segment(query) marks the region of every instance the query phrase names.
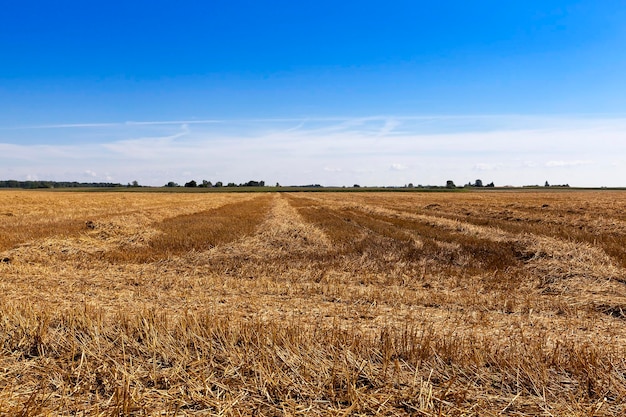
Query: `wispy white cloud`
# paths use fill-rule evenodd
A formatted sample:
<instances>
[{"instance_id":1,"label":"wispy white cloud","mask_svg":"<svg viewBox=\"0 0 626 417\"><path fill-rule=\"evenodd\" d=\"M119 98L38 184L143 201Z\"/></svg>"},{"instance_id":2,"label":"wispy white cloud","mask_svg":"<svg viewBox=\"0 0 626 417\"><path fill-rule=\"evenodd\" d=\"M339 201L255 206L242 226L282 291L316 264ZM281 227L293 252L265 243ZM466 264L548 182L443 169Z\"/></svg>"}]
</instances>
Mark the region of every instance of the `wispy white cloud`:
<instances>
[{"instance_id":1,"label":"wispy white cloud","mask_svg":"<svg viewBox=\"0 0 626 417\"><path fill-rule=\"evenodd\" d=\"M0 143L0 160L5 160L8 164L12 161L16 164L26 164L30 162L48 161L53 162L56 160L68 160L81 159L89 155L88 151L94 148L91 146L79 147L71 145L24 145L5 143Z\"/></svg>"},{"instance_id":2,"label":"wispy white cloud","mask_svg":"<svg viewBox=\"0 0 626 417\"><path fill-rule=\"evenodd\" d=\"M395 171L404 171L408 169L409 168L405 165L397 163L393 163L390 167L390 170Z\"/></svg>"},{"instance_id":3,"label":"wispy white cloud","mask_svg":"<svg viewBox=\"0 0 626 417\"><path fill-rule=\"evenodd\" d=\"M83 128L105 128L110 127L123 126L125 123L65 123L67 124L29 125L20 126L4 127L0 128L0 129L17 130L26 129L24 130L33 129L60 129Z\"/></svg>"},{"instance_id":4,"label":"wispy white cloud","mask_svg":"<svg viewBox=\"0 0 626 417\"><path fill-rule=\"evenodd\" d=\"M496 170L503 167L501 163L478 163L474 165L473 169L477 171L491 171Z\"/></svg>"},{"instance_id":5,"label":"wispy white cloud","mask_svg":"<svg viewBox=\"0 0 626 417\"><path fill-rule=\"evenodd\" d=\"M522 163L522 167L527 168L536 168L538 165L538 163L534 161L523 161Z\"/></svg>"},{"instance_id":6,"label":"wispy white cloud","mask_svg":"<svg viewBox=\"0 0 626 417\"><path fill-rule=\"evenodd\" d=\"M363 125L372 122L382 122L387 129L392 129L399 126L414 122L421 124L436 124L441 123L447 125L456 122L462 122L466 126L508 126L516 129L525 128L554 128L559 129L566 125L576 129L583 127L587 128L592 127L596 129L612 129L615 125L623 127L626 125L626 115L617 116L587 115L574 116L568 115L534 115L512 114L449 114L403 115L389 115L381 114L372 116L310 116L282 118L278 117L256 118L229 118L162 120L131 120L115 122L91 122L0 126L0 129L21 129L48 128L52 129L102 127L166 125L202 125L227 124L231 125L257 123L262 124L285 123L302 123L322 122L346 127Z\"/></svg>"},{"instance_id":7,"label":"wispy white cloud","mask_svg":"<svg viewBox=\"0 0 626 417\"><path fill-rule=\"evenodd\" d=\"M184 182L193 178L239 182L254 179L265 179L268 183L377 184L444 184L448 178L460 183L474 181L478 171L489 182L518 185L549 182L577 185L620 185L626 175L623 157L626 152L626 118L611 119L520 116L383 116L352 118L312 118L158 121L51 125L44 133L61 144L25 144L12 140L6 129L0 133L0 177L22 179L29 175L54 179L75 179L88 174L94 180L127 182L136 179L144 184L161 185L169 181ZM71 128L74 136L68 139L63 129ZM95 138L86 143L77 138L84 137Z\"/></svg>"},{"instance_id":8,"label":"wispy white cloud","mask_svg":"<svg viewBox=\"0 0 626 417\"><path fill-rule=\"evenodd\" d=\"M593 161L583 160L564 161L562 160L553 160L546 162L545 166L548 167L574 167L584 165L589 165L594 163Z\"/></svg>"}]
</instances>

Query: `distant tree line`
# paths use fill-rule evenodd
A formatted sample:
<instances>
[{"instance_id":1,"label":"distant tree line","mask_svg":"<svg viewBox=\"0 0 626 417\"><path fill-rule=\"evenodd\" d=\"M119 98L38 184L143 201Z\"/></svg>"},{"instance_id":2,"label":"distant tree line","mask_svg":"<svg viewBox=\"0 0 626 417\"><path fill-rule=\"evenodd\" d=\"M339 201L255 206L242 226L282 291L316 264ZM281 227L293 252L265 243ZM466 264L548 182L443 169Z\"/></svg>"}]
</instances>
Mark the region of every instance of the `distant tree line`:
<instances>
[{"instance_id":1,"label":"distant tree line","mask_svg":"<svg viewBox=\"0 0 626 417\"><path fill-rule=\"evenodd\" d=\"M486 188L490 188L495 187L494 181L485 185L481 179L477 179L472 183L471 181L467 183L464 187ZM447 180L445 188L452 189L458 188L452 180Z\"/></svg>"},{"instance_id":2,"label":"distant tree line","mask_svg":"<svg viewBox=\"0 0 626 417\"><path fill-rule=\"evenodd\" d=\"M488 184L484 185L482 180L481 179L477 179L474 183L470 182L465 186L470 187L474 187L478 188L489 187L487 188L495 187L494 183L492 182Z\"/></svg>"},{"instance_id":3,"label":"distant tree line","mask_svg":"<svg viewBox=\"0 0 626 417\"><path fill-rule=\"evenodd\" d=\"M103 182L51 181L34 181L0 180L0 188L27 189L75 188L102 188L125 187L142 187L136 180L126 185L118 183ZM265 181L251 180L247 182L238 184L233 182L225 184L221 181L213 182L207 180L203 180L199 183L194 180L191 180L182 186L190 188L196 187L203 188L236 187L266 187ZM458 188L452 180L446 181L445 188L451 189L467 187L480 188L488 188L495 187L493 181L485 185L481 179L478 179L473 182L469 182L465 185ZM387 188L391 189L402 188L435 189L444 188L441 186L425 185L409 183L403 186L382 186L377 188ZM309 184L307 185L296 185L291 187L306 188L326 188L319 184ZM546 180L544 187L560 188L565 187L570 187L569 184L550 185ZM182 187L178 183L171 181L164 185L167 187ZM351 188L361 188L362 186L358 184L354 184ZM539 185L526 185L522 187L539 187ZM276 183L276 187L281 187L280 183Z\"/></svg>"},{"instance_id":4,"label":"distant tree line","mask_svg":"<svg viewBox=\"0 0 626 417\"><path fill-rule=\"evenodd\" d=\"M6 180L0 180L0 188L29 189L44 189L57 188L102 187L100 188L109 187L123 187L123 185L118 183L94 183L47 181L28 181Z\"/></svg>"},{"instance_id":5,"label":"distant tree line","mask_svg":"<svg viewBox=\"0 0 626 417\"><path fill-rule=\"evenodd\" d=\"M238 184L231 182L224 186L223 181L218 181L214 183L210 181L204 180L200 183L199 183L194 180L185 183L183 187L191 188L198 187L202 188L225 187L265 187L265 180L257 181L253 180L243 183ZM167 187L180 187L180 185L175 182L171 181L164 186Z\"/></svg>"},{"instance_id":6,"label":"distant tree line","mask_svg":"<svg viewBox=\"0 0 626 417\"><path fill-rule=\"evenodd\" d=\"M564 188L570 187L569 184L553 185L549 184L549 183L547 180L544 185L544 187L566 187Z\"/></svg>"}]
</instances>

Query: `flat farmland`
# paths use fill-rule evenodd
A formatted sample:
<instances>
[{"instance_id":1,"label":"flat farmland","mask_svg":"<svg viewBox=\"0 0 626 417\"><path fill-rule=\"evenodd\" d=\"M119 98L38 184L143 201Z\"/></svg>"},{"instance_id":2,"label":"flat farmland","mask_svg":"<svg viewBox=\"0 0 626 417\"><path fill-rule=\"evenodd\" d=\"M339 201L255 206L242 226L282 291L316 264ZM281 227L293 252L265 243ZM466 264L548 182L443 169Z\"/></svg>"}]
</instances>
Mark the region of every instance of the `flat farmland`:
<instances>
[{"instance_id":1,"label":"flat farmland","mask_svg":"<svg viewBox=\"0 0 626 417\"><path fill-rule=\"evenodd\" d=\"M164 415L485 416L508 415L611 416L626 415L626 191L545 191L440 192L436 193L80 193L21 191L0 191L0 415Z\"/></svg>"}]
</instances>

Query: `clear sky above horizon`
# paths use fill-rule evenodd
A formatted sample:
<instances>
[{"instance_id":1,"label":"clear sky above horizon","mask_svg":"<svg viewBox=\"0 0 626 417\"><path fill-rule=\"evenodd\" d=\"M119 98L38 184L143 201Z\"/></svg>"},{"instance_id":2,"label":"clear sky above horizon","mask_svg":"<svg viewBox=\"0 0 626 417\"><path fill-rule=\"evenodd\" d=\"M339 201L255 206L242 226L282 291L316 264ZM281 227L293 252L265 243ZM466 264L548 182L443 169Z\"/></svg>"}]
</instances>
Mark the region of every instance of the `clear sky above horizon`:
<instances>
[{"instance_id":1,"label":"clear sky above horizon","mask_svg":"<svg viewBox=\"0 0 626 417\"><path fill-rule=\"evenodd\" d=\"M626 21L626 4L621 1L382 1L304 2L280 1L117 1L101 2L4 0L0 17L0 179L25 179L129 182L135 180L147 186L201 179L242 182L254 179L280 184L369 185L444 184L449 178L461 185L478 178L501 185L565 183L575 186L626 186Z\"/></svg>"}]
</instances>

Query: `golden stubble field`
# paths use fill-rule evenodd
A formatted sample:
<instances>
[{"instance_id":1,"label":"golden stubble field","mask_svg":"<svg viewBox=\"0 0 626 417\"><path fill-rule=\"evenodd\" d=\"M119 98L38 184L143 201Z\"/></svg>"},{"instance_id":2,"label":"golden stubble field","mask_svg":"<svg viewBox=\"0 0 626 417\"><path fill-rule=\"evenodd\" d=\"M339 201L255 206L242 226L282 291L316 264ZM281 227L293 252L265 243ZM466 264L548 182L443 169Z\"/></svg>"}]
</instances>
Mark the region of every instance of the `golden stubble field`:
<instances>
[{"instance_id":1,"label":"golden stubble field","mask_svg":"<svg viewBox=\"0 0 626 417\"><path fill-rule=\"evenodd\" d=\"M269 193L247 194L74 193L2 191L0 201L0 415L320 415L459 416L536 415L581 416L626 415L626 192L578 191L423 193Z\"/></svg>"}]
</instances>

